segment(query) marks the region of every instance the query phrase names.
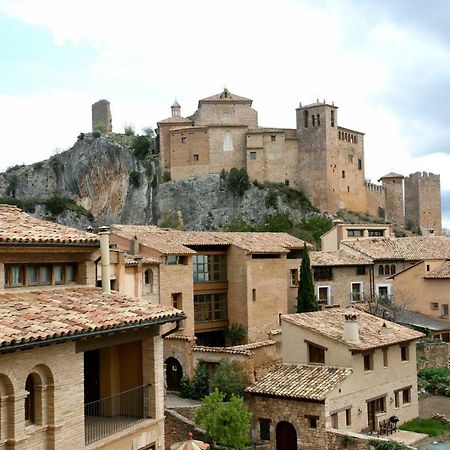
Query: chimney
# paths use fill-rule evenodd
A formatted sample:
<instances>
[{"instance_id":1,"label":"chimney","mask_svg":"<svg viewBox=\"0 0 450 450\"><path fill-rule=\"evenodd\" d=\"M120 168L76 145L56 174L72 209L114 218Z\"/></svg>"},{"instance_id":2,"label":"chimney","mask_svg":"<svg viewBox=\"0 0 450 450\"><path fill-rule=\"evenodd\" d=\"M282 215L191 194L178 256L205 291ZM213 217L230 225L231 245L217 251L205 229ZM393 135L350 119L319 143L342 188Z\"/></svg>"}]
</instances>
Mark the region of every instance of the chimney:
<instances>
[{"instance_id":1,"label":"chimney","mask_svg":"<svg viewBox=\"0 0 450 450\"><path fill-rule=\"evenodd\" d=\"M383 322L383 324L380 328L379 333L382 335L386 335L393 334L394 330L390 327L387 326L386 322Z\"/></svg>"},{"instance_id":2,"label":"chimney","mask_svg":"<svg viewBox=\"0 0 450 450\"><path fill-rule=\"evenodd\" d=\"M345 319L343 333L343 339L348 342L354 343L358 343L360 342L358 326L357 319L357 314L344 314Z\"/></svg>"},{"instance_id":3,"label":"chimney","mask_svg":"<svg viewBox=\"0 0 450 450\"><path fill-rule=\"evenodd\" d=\"M98 233L100 236L101 265L101 272L102 290L103 294L111 294L110 283L110 264L109 241L110 230L108 226L103 226L98 228Z\"/></svg>"},{"instance_id":4,"label":"chimney","mask_svg":"<svg viewBox=\"0 0 450 450\"><path fill-rule=\"evenodd\" d=\"M130 241L130 253L135 256L138 256L139 254L139 240L137 236L135 235Z\"/></svg>"}]
</instances>

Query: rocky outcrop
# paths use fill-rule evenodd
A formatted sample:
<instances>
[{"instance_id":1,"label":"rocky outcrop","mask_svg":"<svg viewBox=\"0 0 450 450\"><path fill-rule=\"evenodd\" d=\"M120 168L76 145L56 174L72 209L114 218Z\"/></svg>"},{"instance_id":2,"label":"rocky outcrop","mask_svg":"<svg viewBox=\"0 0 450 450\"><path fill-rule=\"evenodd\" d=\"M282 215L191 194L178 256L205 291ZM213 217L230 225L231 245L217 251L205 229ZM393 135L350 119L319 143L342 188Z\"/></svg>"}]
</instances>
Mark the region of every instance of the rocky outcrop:
<instances>
[{"instance_id":1,"label":"rocky outcrop","mask_svg":"<svg viewBox=\"0 0 450 450\"><path fill-rule=\"evenodd\" d=\"M228 189L226 176L217 174L181 180L174 182L157 183L157 155L140 162L130 148L131 138L118 135L108 135L96 139L89 134L78 140L71 149L29 166L15 166L0 175L0 196L3 200L27 202L26 208L39 216L54 215L42 202L55 197L69 199L86 210L85 214L79 214L76 209L56 214L58 222L81 228L92 225L119 223L154 224L169 226L181 225L187 229L217 229L237 219L252 224L260 223L266 215L286 214L297 222L303 217L312 213L313 209L307 206L292 205L271 189L260 185L251 185L242 196L237 196Z\"/></svg>"}]
</instances>

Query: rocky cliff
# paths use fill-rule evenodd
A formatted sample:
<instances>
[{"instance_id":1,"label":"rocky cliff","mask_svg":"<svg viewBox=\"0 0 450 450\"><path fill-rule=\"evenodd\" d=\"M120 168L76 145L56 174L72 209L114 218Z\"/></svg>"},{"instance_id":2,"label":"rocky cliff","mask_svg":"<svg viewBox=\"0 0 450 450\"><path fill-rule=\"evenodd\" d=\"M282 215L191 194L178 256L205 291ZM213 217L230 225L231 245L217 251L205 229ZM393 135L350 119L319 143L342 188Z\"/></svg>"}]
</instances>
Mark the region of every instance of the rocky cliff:
<instances>
[{"instance_id":1,"label":"rocky cliff","mask_svg":"<svg viewBox=\"0 0 450 450\"><path fill-rule=\"evenodd\" d=\"M0 175L0 201L15 203L40 216L56 216L57 221L73 226L83 228L90 224L94 225L118 223L153 224L176 227L181 226L187 229L216 229L238 223L258 227L269 217L284 217L296 223L306 216L317 213L303 196L295 191L282 186L251 184L239 196L230 189L227 173L176 181L161 182L156 175L158 171L158 157L149 155L145 160L137 159L132 149L132 137L120 135L110 135L97 138L88 135L79 139L71 149L53 156L47 160L26 166L15 166Z\"/></svg>"}]
</instances>

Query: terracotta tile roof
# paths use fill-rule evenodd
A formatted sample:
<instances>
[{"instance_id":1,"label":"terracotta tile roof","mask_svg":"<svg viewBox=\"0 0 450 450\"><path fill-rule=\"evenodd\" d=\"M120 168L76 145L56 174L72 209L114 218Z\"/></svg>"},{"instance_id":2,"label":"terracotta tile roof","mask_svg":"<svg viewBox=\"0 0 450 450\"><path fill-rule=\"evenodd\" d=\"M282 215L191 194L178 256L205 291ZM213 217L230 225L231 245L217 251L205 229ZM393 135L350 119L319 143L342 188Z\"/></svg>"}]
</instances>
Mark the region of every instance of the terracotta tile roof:
<instances>
[{"instance_id":1,"label":"terracotta tile roof","mask_svg":"<svg viewBox=\"0 0 450 450\"><path fill-rule=\"evenodd\" d=\"M269 346L277 344L272 340L266 340L253 343L236 346L224 347L195 346L194 351L206 353L214 353L233 354L238 355L253 356L256 349Z\"/></svg>"},{"instance_id":2,"label":"terracotta tile roof","mask_svg":"<svg viewBox=\"0 0 450 450\"><path fill-rule=\"evenodd\" d=\"M153 226L127 225L112 225L111 232L131 240L136 235L141 243L147 246L155 249L163 254L196 254L195 250L188 247L193 246L198 246L219 245L226 246L233 245L249 253L288 253L289 250L298 249L302 249L305 242L286 233L246 232L211 232L181 231L164 229Z\"/></svg>"},{"instance_id":3,"label":"terracotta tile roof","mask_svg":"<svg viewBox=\"0 0 450 450\"><path fill-rule=\"evenodd\" d=\"M390 178L406 178L402 175L394 172L391 172L379 178L379 180Z\"/></svg>"},{"instance_id":4,"label":"terracotta tile roof","mask_svg":"<svg viewBox=\"0 0 450 450\"><path fill-rule=\"evenodd\" d=\"M343 240L342 244L352 249L360 252L376 260L400 260L415 261L425 259L450 259L450 237L442 236L419 236L417 237L391 238L364 238L352 240Z\"/></svg>"},{"instance_id":5,"label":"terracotta tile roof","mask_svg":"<svg viewBox=\"0 0 450 450\"><path fill-rule=\"evenodd\" d=\"M187 123L192 123L192 120L188 118L186 118L179 116L172 116L157 122L157 124L172 123L176 124Z\"/></svg>"},{"instance_id":6,"label":"terracotta tile roof","mask_svg":"<svg viewBox=\"0 0 450 450\"><path fill-rule=\"evenodd\" d=\"M315 312L297 314L283 315L282 320L310 330L314 332L340 342L348 346L350 351L364 351L409 341L417 339L423 336L423 334L414 330L380 318L360 310L353 308L334 308ZM343 334L345 319L344 314L356 314L358 323L360 343L348 342L343 339ZM391 332L387 333L382 333L381 329L385 323Z\"/></svg>"},{"instance_id":7,"label":"terracotta tile roof","mask_svg":"<svg viewBox=\"0 0 450 450\"><path fill-rule=\"evenodd\" d=\"M309 253L311 264L312 267L317 266L345 266L368 265L373 264L373 261L368 257L362 256L357 256L343 250L333 251L328 252L318 251L314 251Z\"/></svg>"},{"instance_id":8,"label":"terracotta tile roof","mask_svg":"<svg viewBox=\"0 0 450 450\"><path fill-rule=\"evenodd\" d=\"M203 103L230 102L231 103L235 102L252 103L252 100L241 96L236 95L231 93L225 88L221 93L202 99L199 102L199 106L202 102Z\"/></svg>"},{"instance_id":9,"label":"terracotta tile roof","mask_svg":"<svg viewBox=\"0 0 450 450\"><path fill-rule=\"evenodd\" d=\"M76 244L84 245L89 244L98 245L99 239L97 235L72 228L55 223L36 218L24 212L15 206L0 204L0 243L29 243Z\"/></svg>"},{"instance_id":10,"label":"terracotta tile roof","mask_svg":"<svg viewBox=\"0 0 450 450\"><path fill-rule=\"evenodd\" d=\"M130 327L162 322L167 322L186 317L182 311L166 306L145 302L114 292L110 295L102 294L101 289L89 287L74 287L29 291L5 291L0 293L0 349L20 344L34 344L54 338L70 338L85 333L99 333L103 330L112 330L125 326Z\"/></svg>"},{"instance_id":11,"label":"terracotta tile roof","mask_svg":"<svg viewBox=\"0 0 450 450\"><path fill-rule=\"evenodd\" d=\"M426 274L423 278L428 279L449 279L450 277L450 261L444 261L441 265L433 270Z\"/></svg>"},{"instance_id":12,"label":"terracotta tile roof","mask_svg":"<svg viewBox=\"0 0 450 450\"><path fill-rule=\"evenodd\" d=\"M154 258L148 257L143 257L126 253L124 255L124 262L126 266L137 266L143 264L161 264L161 261L158 260Z\"/></svg>"},{"instance_id":13,"label":"terracotta tile roof","mask_svg":"<svg viewBox=\"0 0 450 450\"><path fill-rule=\"evenodd\" d=\"M352 374L352 368L341 368L328 366L292 364L281 364L270 371L256 383L245 390L248 393L253 394L296 399L300 399L318 401L324 401L328 393L335 388L343 381Z\"/></svg>"}]
</instances>

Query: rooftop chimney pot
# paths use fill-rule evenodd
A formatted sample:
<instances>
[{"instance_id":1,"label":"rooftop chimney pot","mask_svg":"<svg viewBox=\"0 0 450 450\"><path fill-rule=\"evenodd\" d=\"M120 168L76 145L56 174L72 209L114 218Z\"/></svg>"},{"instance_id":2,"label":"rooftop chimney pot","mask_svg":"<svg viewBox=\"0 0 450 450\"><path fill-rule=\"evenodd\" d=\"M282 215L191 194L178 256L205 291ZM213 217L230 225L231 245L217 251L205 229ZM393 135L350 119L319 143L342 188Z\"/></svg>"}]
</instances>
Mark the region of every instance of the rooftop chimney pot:
<instances>
[{"instance_id":1,"label":"rooftop chimney pot","mask_svg":"<svg viewBox=\"0 0 450 450\"><path fill-rule=\"evenodd\" d=\"M358 315L354 313L347 313L343 315L345 319L343 333L343 339L348 342L355 343L359 343L360 341L359 335L359 331L357 319Z\"/></svg>"}]
</instances>

